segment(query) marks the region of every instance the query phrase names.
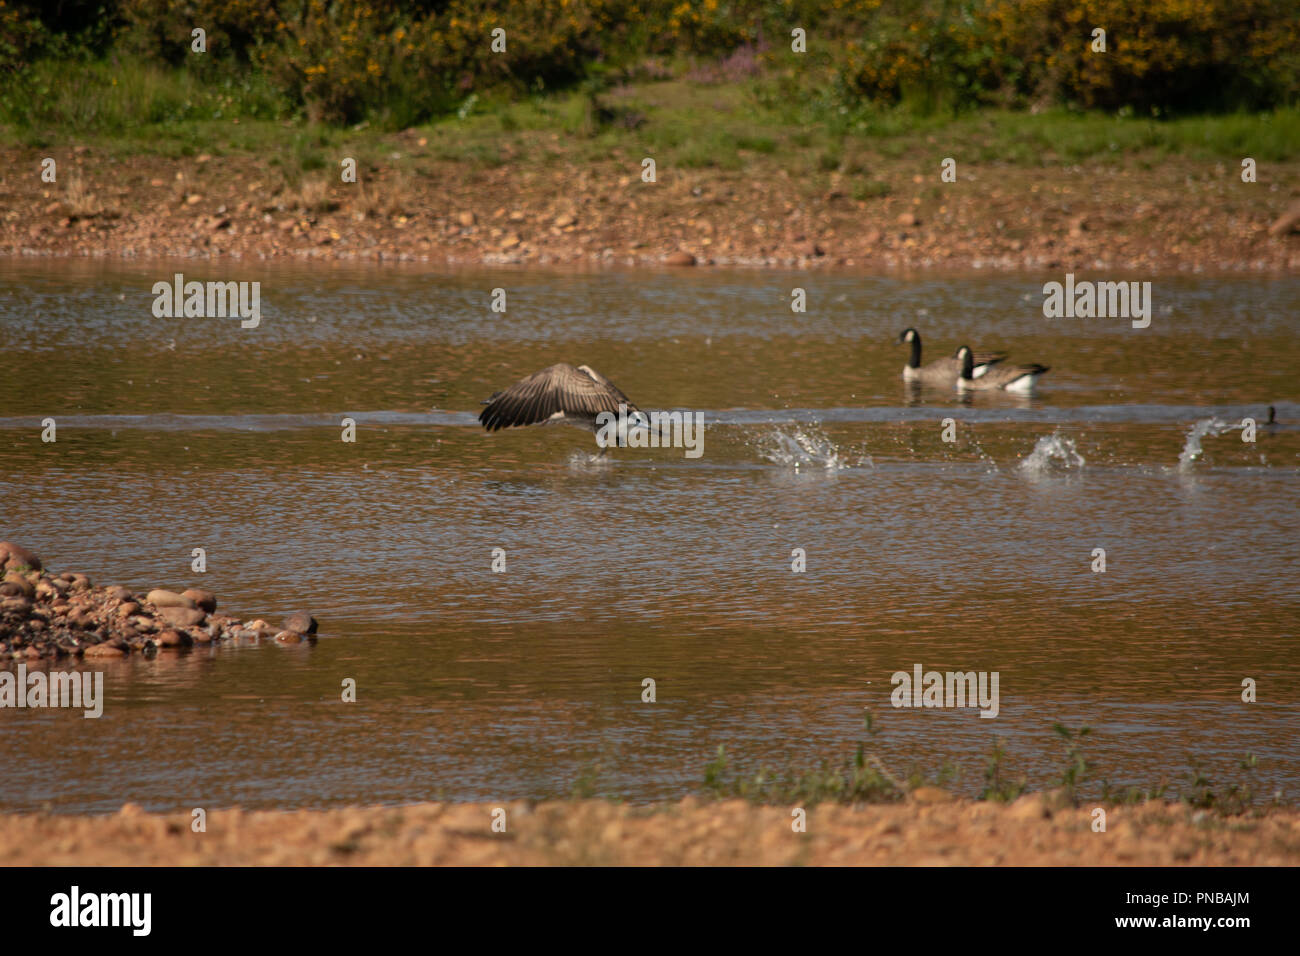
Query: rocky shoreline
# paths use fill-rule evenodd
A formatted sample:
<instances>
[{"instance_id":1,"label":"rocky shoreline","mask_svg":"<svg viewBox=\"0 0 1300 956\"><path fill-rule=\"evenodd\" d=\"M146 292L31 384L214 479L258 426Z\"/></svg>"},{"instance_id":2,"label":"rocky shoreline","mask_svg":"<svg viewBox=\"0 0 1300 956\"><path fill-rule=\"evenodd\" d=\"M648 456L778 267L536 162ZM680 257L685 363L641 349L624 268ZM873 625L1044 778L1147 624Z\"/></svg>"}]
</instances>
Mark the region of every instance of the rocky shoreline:
<instances>
[{"instance_id":1,"label":"rocky shoreline","mask_svg":"<svg viewBox=\"0 0 1300 956\"><path fill-rule=\"evenodd\" d=\"M163 651L183 651L198 645L273 642L286 646L316 641L317 621L307 612L295 612L278 628L261 619L244 620L218 612L215 594L197 587L178 592L154 588L142 596L123 586L96 587L86 573L50 573L35 554L18 544L0 541L0 569L4 570L0 590L0 663L68 658L103 660L125 659L136 653L150 655Z\"/></svg>"},{"instance_id":2,"label":"rocky shoreline","mask_svg":"<svg viewBox=\"0 0 1300 956\"><path fill-rule=\"evenodd\" d=\"M137 155L124 162L110 150L78 145L67 158L69 186L0 181L0 258L62 257L141 260L172 258L242 262L430 263L448 267L531 266L571 268L711 266L757 268L904 270L1000 270L1294 273L1300 269L1300 201L1294 197L1295 164L1280 164L1273 187L1246 186L1227 172L1178 158L1144 170L1131 158L1121 170L1093 161L1063 173L995 165L942 192L918 172L914 160L881 158L873 175L893 185L886 196L854 199L854 179L833 172L825 190L780 167L777 157L754 156L747 170L682 169L649 186L632 173L638 160L631 154L576 168L561 161L521 175L512 167L480 168L436 158L422 139L395 133L389 144L416 164L419 175L368 167L358 185L320 175L292 188L266 158L239 154L175 158ZM0 164L37 170L43 151L0 147Z\"/></svg>"}]
</instances>

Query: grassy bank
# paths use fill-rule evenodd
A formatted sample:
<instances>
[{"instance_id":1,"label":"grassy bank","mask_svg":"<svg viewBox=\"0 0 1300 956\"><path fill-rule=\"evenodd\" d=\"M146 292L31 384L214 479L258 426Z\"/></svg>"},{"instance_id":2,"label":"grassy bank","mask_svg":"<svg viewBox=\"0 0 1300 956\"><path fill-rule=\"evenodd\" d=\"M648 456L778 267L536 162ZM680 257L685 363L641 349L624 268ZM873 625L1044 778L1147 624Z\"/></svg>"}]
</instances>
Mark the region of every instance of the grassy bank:
<instances>
[{"instance_id":1,"label":"grassy bank","mask_svg":"<svg viewBox=\"0 0 1300 956\"><path fill-rule=\"evenodd\" d=\"M1153 164L1174 156L1238 164L1244 155L1266 163L1300 159L1300 109L1161 118L1124 111L1110 113L1053 108L1034 113L990 107L953 114L920 112L906 105L859 104L849 109L827 90L803 89L773 77L714 80L682 76L585 85L584 89L522 97L467 95L455 112L414 127L431 142L434 157L490 167L521 159L520 150L537 150L532 161L596 162L615 149L641 150L665 167L740 170L753 154L781 156L792 173L841 171L860 174L868 157L907 158L934 169L945 156L981 163L999 162L1034 167L1089 160L1117 163L1128 156ZM49 64L39 67L36 94L9 108L5 117L9 141L37 148L87 142L121 151L175 157L232 152L279 154L287 149L301 171L318 170L342 150L375 164L388 156L383 135L365 123L341 127L281 114L270 91L250 79L210 87L183 69L166 69L136 61L120 64Z\"/></svg>"}]
</instances>

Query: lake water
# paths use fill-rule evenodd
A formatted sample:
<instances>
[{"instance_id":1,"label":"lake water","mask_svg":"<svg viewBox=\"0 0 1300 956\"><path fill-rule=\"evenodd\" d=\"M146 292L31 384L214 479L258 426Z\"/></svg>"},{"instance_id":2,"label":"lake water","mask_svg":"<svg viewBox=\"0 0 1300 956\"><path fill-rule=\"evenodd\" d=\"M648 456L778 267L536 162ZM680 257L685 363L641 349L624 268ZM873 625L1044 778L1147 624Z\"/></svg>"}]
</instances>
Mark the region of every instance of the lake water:
<instances>
[{"instance_id":1,"label":"lake water","mask_svg":"<svg viewBox=\"0 0 1300 956\"><path fill-rule=\"evenodd\" d=\"M577 273L55 262L0 263L0 536L30 546L52 569L88 572L97 584L211 588L227 613L273 620L306 608L322 622L315 646L223 647L104 665L107 703L99 721L62 711L0 710L0 809L108 812L131 800L153 810L568 797L581 779L585 790L639 802L685 795L721 744L740 767L807 768L851 753L872 713L875 753L900 777L914 771L974 795L995 740L1005 749L1004 771L1052 786L1067 762L1052 723L1092 727L1086 753L1111 785L1183 784L1194 763L1215 783L1243 782L1294 805L1300 786L1300 279L1175 277L1154 280L1151 327L1135 331L1125 319L1044 319L1040 275L900 276L697 270ZM592 435L566 427L486 433L474 421L482 399L528 373L559 361L592 364L643 407L703 411L704 455L688 460L679 449L620 449L597 461ZM1033 400L905 388L898 332L919 327L929 361L965 342L1052 366ZM178 271L189 279L260 280L263 321L154 318L152 284ZM977 709L892 708L892 673L928 670L999 672L999 716L984 720ZM1281 424L1244 443L1238 425L1273 404ZM792 288L807 289L808 313L790 311ZM194 547L207 549L208 573L190 572ZM40 441L44 418L57 420L57 443ZM507 313L489 310L496 287L507 290ZM341 441L342 418L357 421L356 443ZM1241 701L1243 679L1257 681L1257 703ZM356 680L357 702L341 702L344 679ZM656 703L642 702L643 679L655 680ZM505 549L506 571L492 572L494 548ZM1106 572L1092 571L1095 548L1105 548ZM806 572L791 571L795 548L806 553Z\"/></svg>"}]
</instances>

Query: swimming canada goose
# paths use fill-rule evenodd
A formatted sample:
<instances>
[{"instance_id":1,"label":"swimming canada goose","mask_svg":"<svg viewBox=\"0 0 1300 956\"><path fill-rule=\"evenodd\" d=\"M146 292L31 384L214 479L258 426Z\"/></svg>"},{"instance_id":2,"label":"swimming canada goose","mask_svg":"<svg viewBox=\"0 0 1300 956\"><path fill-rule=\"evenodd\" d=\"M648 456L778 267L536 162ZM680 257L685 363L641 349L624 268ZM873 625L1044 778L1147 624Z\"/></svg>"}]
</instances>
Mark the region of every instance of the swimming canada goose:
<instances>
[{"instance_id":1,"label":"swimming canada goose","mask_svg":"<svg viewBox=\"0 0 1300 956\"><path fill-rule=\"evenodd\" d=\"M953 356L942 358L925 365L921 366L921 337L914 328L906 328L898 337L897 344L910 343L911 347L909 360L903 371L904 381L940 386L953 386L961 372L961 363ZM992 367L1006 358L1006 353L994 352L980 352L974 356L973 377L980 378Z\"/></svg>"},{"instance_id":2,"label":"swimming canada goose","mask_svg":"<svg viewBox=\"0 0 1300 956\"><path fill-rule=\"evenodd\" d=\"M958 390L1001 390L1018 393L1027 393L1033 390L1039 377L1050 369L1040 364L1032 364L1009 366L999 365L990 369L977 379L972 376L973 356L969 347L962 345L955 355L961 366L961 374L957 381Z\"/></svg>"},{"instance_id":3,"label":"swimming canada goose","mask_svg":"<svg viewBox=\"0 0 1300 956\"><path fill-rule=\"evenodd\" d=\"M614 385L587 365L575 367L566 363L559 363L528 376L485 400L479 421L487 431L538 424L564 423L590 429L599 435L603 423L597 420L600 413L611 413L617 423L617 445L627 445L627 433L631 428L649 428L649 419Z\"/></svg>"},{"instance_id":4,"label":"swimming canada goose","mask_svg":"<svg viewBox=\"0 0 1300 956\"><path fill-rule=\"evenodd\" d=\"M1257 423L1257 431L1265 435L1274 434L1284 428L1290 429L1293 426L1285 425L1277 420L1275 407L1271 404L1267 409L1267 420Z\"/></svg>"}]
</instances>

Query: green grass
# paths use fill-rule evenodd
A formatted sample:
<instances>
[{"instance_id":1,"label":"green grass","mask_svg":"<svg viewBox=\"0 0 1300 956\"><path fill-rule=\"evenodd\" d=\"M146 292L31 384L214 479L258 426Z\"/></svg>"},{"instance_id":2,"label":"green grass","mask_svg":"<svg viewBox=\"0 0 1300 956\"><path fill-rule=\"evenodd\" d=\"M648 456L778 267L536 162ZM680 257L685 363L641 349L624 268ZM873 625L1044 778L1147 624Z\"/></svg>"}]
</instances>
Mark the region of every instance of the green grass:
<instances>
[{"instance_id":1,"label":"green grass","mask_svg":"<svg viewBox=\"0 0 1300 956\"><path fill-rule=\"evenodd\" d=\"M420 127L434 158L488 168L522 156L559 155L577 162L600 161L616 151L627 157L654 156L659 165L737 171L752 163L778 164L798 175L844 173L864 180L853 187L855 198L883 196L889 187L871 173L876 161L905 160L936 168L945 156L967 163L1043 166L1082 162L1134 162L1147 169L1175 156L1237 164L1247 155L1263 163L1300 160L1300 109L1169 119L1053 109L1038 113L985 109L947 115L840 102L832 94L790 87L788 80L748 79L725 84L700 84L678 78L605 87L593 84L573 91L511 99L503 94L469 97L445 117ZM261 152L269 156L291 155L301 173L326 169L342 145L375 143L375 130L311 125L257 79L210 81L188 68L168 69L124 59L121 63L40 63L0 92L0 122L12 140L44 148L74 139L113 145L123 152L178 157L201 152ZM393 149L376 143L371 159L386 157Z\"/></svg>"},{"instance_id":2,"label":"green grass","mask_svg":"<svg viewBox=\"0 0 1300 956\"><path fill-rule=\"evenodd\" d=\"M189 69L169 69L128 59L117 62L63 62L39 61L21 75L7 78L0 96L0 121L23 130L40 130L73 135L134 133L146 138L155 128L166 128L192 120L249 119L277 119L289 115L286 103L265 83L255 78L237 80L201 77Z\"/></svg>"},{"instance_id":3,"label":"green grass","mask_svg":"<svg viewBox=\"0 0 1300 956\"><path fill-rule=\"evenodd\" d=\"M760 767L741 769L722 745L707 766L699 789L702 795L720 799L739 798L756 804L813 806L823 802L853 805L899 802L919 786L946 786L956 773L946 760L931 778L913 770L905 780L890 771L870 750L869 741L876 733L869 714L864 722L868 741L858 743L852 755L838 762L823 760L811 768L788 767L778 771ZM1064 743L1064 765L1055 783L1058 796L1070 805L1081 806L1092 800L1107 805L1140 803L1153 800L1166 800L1172 793L1184 805L1230 817L1257 808L1253 776L1258 759L1251 754L1239 762L1243 780L1217 784L1210 780L1193 759L1184 787L1171 788L1163 781L1153 786L1117 788L1094 775L1095 768L1084 752L1084 744L1091 734L1090 727L1071 729L1056 721L1052 728ZM996 738L984 771L979 800L1009 803L1030 791L1026 776L1007 772L1006 752Z\"/></svg>"}]
</instances>

